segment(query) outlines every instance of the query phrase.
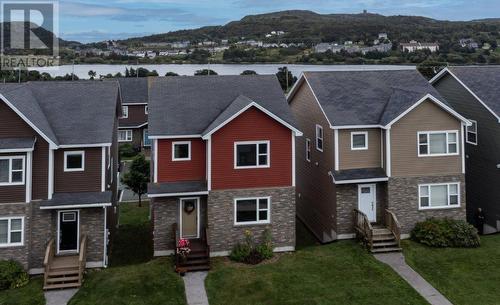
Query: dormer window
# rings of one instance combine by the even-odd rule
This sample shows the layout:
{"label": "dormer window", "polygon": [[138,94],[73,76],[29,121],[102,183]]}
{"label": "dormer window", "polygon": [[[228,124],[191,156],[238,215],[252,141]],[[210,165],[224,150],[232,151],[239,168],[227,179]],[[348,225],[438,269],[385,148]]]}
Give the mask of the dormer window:
{"label": "dormer window", "polygon": [[65,172],[69,172],[84,171],[84,158],[85,154],[84,151],[67,151],[65,152],[64,153],[64,170]]}

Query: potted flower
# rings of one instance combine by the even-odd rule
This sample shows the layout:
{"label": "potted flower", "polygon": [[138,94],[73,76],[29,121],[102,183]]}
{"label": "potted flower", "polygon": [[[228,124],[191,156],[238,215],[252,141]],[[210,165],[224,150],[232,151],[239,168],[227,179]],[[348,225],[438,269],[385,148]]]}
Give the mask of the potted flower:
{"label": "potted flower", "polygon": [[188,256],[191,251],[190,247],[190,243],[189,240],[185,239],[180,239],[178,242],[177,248],[176,251],[177,254],[180,258],[181,262],[186,262]]}

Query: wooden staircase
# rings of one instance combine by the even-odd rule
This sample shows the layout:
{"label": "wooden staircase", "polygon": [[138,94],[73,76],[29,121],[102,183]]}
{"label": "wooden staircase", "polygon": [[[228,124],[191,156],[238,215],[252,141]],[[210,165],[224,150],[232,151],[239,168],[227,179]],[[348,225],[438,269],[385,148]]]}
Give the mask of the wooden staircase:
{"label": "wooden staircase", "polygon": [[380,225],[372,226],[367,217],[364,213],[356,209],[354,211],[355,228],[357,237],[363,241],[371,253],[377,253],[398,252],[402,250],[400,244],[400,226],[394,213],[386,209],[384,217],[385,223],[384,225]]}
{"label": "wooden staircase", "polygon": [[76,255],[59,256],[55,256],[54,243],[54,239],[50,240],[46,250],[44,262],[45,271],[44,274],[44,290],[55,289],[76,288],[81,286],[83,281],[83,274],[85,270],[86,258],[86,248],[87,238],[85,234],[81,239],[80,246],[80,253]]}
{"label": "wooden staircase", "polygon": [[[202,238],[198,239],[190,239],[190,248],[191,250],[186,259],[184,259],[178,255],[176,250],[175,260],[176,264],[176,270],[179,271],[189,272],[196,271],[205,271],[210,269],[210,248],[208,243],[207,234],[207,229],[203,229]],[[174,224],[173,227],[175,239],[175,245],[177,249],[177,247],[179,238],[178,237],[177,224]]]}

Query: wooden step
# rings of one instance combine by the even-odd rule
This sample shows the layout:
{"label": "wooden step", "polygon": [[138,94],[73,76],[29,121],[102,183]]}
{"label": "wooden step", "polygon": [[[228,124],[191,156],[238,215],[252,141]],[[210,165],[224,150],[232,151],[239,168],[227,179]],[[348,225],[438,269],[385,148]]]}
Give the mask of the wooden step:
{"label": "wooden step", "polygon": [[207,259],[189,259],[185,262],[180,264],[182,265],[180,266],[185,266],[196,265],[207,265],[209,264],[209,260]]}
{"label": "wooden step", "polygon": [[64,270],[56,270],[50,269],[48,275],[49,277],[56,276],[63,276],[76,275],[74,274],[79,275],[79,271],[78,269]]}
{"label": "wooden step", "polygon": [[48,283],[52,283],[67,282],[79,281],[79,276],[72,276],[68,277],[49,277],[46,282]]}
{"label": "wooden step", "polygon": [[48,284],[44,285],[43,289],[45,290],[56,289],[73,288],[77,288],[81,286],[79,283],[66,283],[62,284]]}
{"label": "wooden step", "polygon": [[388,229],[384,228],[381,228],[377,229],[373,229],[372,231],[373,235],[387,235],[391,234],[392,236],[392,232]]}
{"label": "wooden step", "polygon": [[188,259],[194,258],[195,259],[204,258],[208,258],[207,253],[205,252],[190,252],[188,256]]}
{"label": "wooden step", "polygon": [[203,265],[187,266],[183,266],[188,272],[195,271],[205,271],[210,270],[210,266],[207,264],[208,265]]}
{"label": "wooden step", "polygon": [[373,240],[374,242],[379,241],[395,240],[395,239],[394,235],[390,234],[391,235],[388,234],[384,235],[375,235],[373,236]]}
{"label": "wooden step", "polygon": [[393,241],[394,242],[385,242],[373,243],[373,248],[379,247],[396,246],[397,248],[397,242]]}
{"label": "wooden step", "polygon": [[401,248],[397,247],[386,247],[382,248],[376,248],[371,250],[372,253],[378,253],[395,252],[401,252],[402,250]]}

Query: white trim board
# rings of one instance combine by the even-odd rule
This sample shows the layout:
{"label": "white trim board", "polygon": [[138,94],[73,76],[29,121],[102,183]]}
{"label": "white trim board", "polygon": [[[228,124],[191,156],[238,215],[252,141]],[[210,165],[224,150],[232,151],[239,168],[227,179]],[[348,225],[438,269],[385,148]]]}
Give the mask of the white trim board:
{"label": "white trim board", "polygon": [[434,83],[443,77],[446,72],[450,75],[461,85],[478,101],[498,120],[498,123],[500,123],[500,116],[498,115],[480,98],[453,73],[450,71],[448,67],[447,67],[443,69],[435,76],[428,82],[433,85],[434,85]]}
{"label": "white trim board", "polygon": [[111,203],[96,203],[92,204],[81,204],[67,205],[47,206],[40,206],[40,209],[43,210],[65,209],[80,208],[89,208],[102,207],[106,207],[111,206]]}
{"label": "white trim board", "polygon": [[208,195],[209,192],[207,191],[201,191],[199,192],[194,192],[168,193],[152,194],[148,194],[147,198],[169,197],[182,196],[187,196],[204,195]]}

